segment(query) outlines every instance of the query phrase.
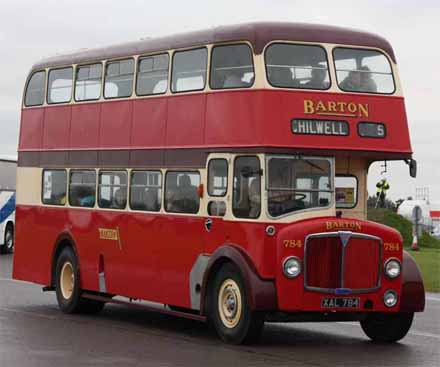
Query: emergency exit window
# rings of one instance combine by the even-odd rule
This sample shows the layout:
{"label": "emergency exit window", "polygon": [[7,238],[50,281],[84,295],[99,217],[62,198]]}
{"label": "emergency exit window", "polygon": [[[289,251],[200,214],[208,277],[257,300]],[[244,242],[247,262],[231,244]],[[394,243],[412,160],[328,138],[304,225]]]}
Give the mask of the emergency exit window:
{"label": "emergency exit window", "polygon": [[357,205],[358,181],[356,176],[348,175],[336,175],[335,180],[335,196],[336,208],[345,209],[353,208]]}

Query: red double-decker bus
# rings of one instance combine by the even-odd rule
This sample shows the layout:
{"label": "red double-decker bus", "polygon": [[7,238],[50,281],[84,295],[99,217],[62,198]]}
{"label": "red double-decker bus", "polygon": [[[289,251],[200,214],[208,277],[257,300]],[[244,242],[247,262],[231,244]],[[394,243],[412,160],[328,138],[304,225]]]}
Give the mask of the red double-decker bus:
{"label": "red double-decker bus", "polygon": [[410,166],[411,175],[415,174],[403,96],[393,49],[385,39],[372,34],[337,27],[282,23],[252,23],[135,42],[48,58],[32,66],[24,92],[19,145],[15,248],[13,278],[38,283],[55,292],[62,312],[99,312],[107,302],[142,304],[132,299],[154,302],[168,306],[156,310],[201,320],[210,320],[223,340],[234,343],[250,342],[259,335],[265,322],[359,320],[364,332],[373,340],[391,342],[406,336],[415,312],[424,310],[424,289],[420,273],[413,259],[403,249],[402,236],[394,229],[367,221],[367,171],[374,161],[402,160]]}

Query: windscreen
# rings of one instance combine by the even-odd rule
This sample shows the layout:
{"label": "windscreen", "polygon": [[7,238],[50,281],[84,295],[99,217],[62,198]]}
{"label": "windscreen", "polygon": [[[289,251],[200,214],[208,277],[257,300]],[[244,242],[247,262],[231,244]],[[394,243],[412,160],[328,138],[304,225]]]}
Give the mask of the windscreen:
{"label": "windscreen", "polygon": [[268,209],[271,216],[276,217],[297,211],[309,209],[329,206],[332,198],[332,186],[331,181],[332,175],[331,160],[323,158],[300,158],[280,156],[281,157],[268,157],[267,170]]}
{"label": "windscreen", "polygon": [[353,49],[347,48],[335,48],[333,53],[338,84],[340,88],[345,91],[385,94],[390,94],[394,92],[395,88],[391,66],[384,54],[374,50]]}

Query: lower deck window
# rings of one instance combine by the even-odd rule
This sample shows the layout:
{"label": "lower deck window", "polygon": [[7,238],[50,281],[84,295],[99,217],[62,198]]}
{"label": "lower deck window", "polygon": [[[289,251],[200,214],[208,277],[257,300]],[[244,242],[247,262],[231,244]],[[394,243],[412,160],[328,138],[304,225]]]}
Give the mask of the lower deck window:
{"label": "lower deck window", "polygon": [[336,208],[343,208],[341,209],[353,208],[357,205],[357,198],[358,182],[356,176],[348,175],[336,175],[335,180],[335,196]]}
{"label": "lower deck window", "polygon": [[233,201],[233,213],[236,217],[243,218],[257,218],[260,216],[261,208],[261,187],[260,180],[261,176],[260,163],[258,157],[254,156],[242,156],[236,158],[234,166]]}
{"label": "lower deck window", "polygon": [[200,198],[198,192],[198,188],[200,184],[200,174],[197,172],[183,172],[171,171],[166,174],[165,197],[165,207],[167,212],[182,213],[190,213],[194,214],[198,212],[200,203]]}
{"label": "lower deck window", "polygon": [[127,173],[124,171],[114,171],[116,172],[101,171],[99,177],[99,198],[98,203],[99,207],[103,208],[122,209],[126,209],[127,199]]}
{"label": "lower deck window", "polygon": [[161,207],[162,189],[162,173],[159,171],[133,171],[131,175],[130,198],[130,206],[132,210],[151,211],[158,212]]}
{"label": "lower deck window", "polygon": [[42,203],[50,205],[66,205],[66,200],[67,174],[66,170],[45,170],[43,173],[43,184]]}
{"label": "lower deck window", "polygon": [[69,196],[69,202],[71,206],[82,207],[94,207],[96,199],[96,172],[89,170],[85,171],[73,170],[70,173]]}

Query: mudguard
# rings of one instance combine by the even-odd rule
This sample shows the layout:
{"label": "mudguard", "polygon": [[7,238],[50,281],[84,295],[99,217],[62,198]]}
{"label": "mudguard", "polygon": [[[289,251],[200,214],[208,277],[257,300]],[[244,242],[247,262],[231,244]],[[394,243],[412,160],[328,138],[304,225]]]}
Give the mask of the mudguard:
{"label": "mudguard", "polygon": [[258,274],[251,260],[243,250],[237,246],[229,244],[220,247],[211,255],[203,278],[201,294],[201,306],[202,314],[205,314],[205,302],[207,289],[210,281],[222,264],[229,261],[235,264],[241,272],[246,286],[248,301],[251,309],[257,311],[277,310],[277,302],[276,289],[274,281],[261,279]]}
{"label": "mudguard", "polygon": [[423,281],[420,270],[412,256],[407,252],[403,250],[402,279],[402,285],[400,305],[400,312],[420,312],[424,310],[425,304],[425,293]]}

